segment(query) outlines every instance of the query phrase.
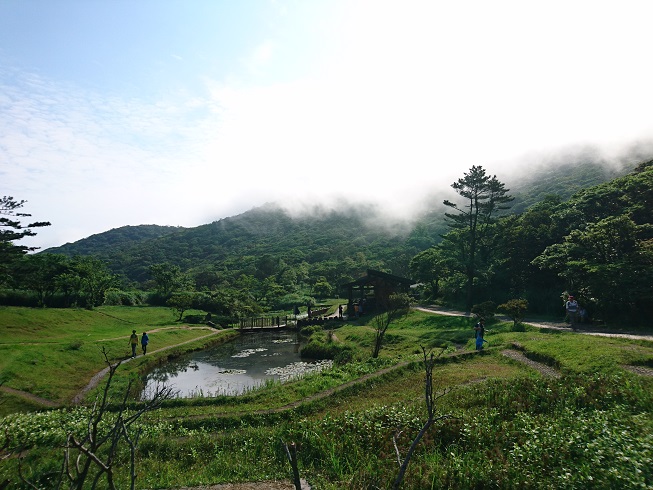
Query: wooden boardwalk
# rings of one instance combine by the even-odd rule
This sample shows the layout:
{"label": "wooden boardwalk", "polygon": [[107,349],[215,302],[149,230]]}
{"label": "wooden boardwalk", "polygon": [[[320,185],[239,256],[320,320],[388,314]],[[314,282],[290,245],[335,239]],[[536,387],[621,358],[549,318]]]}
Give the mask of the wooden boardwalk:
{"label": "wooden boardwalk", "polygon": [[238,328],[241,330],[255,330],[259,331],[264,330],[273,330],[289,328],[295,328],[297,323],[296,321],[286,316],[281,317],[277,316],[275,317],[253,317],[240,319]]}

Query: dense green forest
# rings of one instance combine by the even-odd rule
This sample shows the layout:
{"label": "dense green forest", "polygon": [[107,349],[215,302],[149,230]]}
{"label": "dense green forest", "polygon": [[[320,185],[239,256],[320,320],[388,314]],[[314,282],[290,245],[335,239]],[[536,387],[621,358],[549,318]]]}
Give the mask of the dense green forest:
{"label": "dense green forest", "polygon": [[[414,279],[421,300],[468,308],[486,302],[496,305],[515,298],[526,299],[531,313],[561,315],[563,292],[573,292],[596,320],[638,322],[653,313],[653,244],[652,217],[653,169],[651,161],[618,171],[590,163],[558,166],[555,170],[542,168],[515,184],[493,177],[505,192],[505,206],[480,207],[480,211],[489,211],[477,230],[466,227],[466,196],[462,192],[447,213],[441,199],[426,213],[409,222],[389,222],[371,205],[336,211],[315,206],[312,212],[297,216],[272,203],[236,216],[193,228],[146,226],[123,227],[51,250],[4,259],[1,300],[3,304],[92,307],[101,304],[191,304],[230,318],[282,309],[340,294],[339,285],[357,278],[370,268]],[[493,202],[491,179],[483,198]],[[465,183],[476,186],[471,170]]]}

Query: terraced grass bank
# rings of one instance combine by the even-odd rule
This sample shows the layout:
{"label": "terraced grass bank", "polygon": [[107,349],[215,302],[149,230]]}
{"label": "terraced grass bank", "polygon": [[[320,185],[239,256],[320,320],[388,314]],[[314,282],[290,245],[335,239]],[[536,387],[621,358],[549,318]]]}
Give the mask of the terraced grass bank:
{"label": "terraced grass bank", "polygon": [[[319,341],[346,343],[356,352],[351,362],[295,382],[270,386],[244,396],[171,401],[139,420],[141,434],[136,454],[137,488],[175,488],[224,483],[289,480],[291,473],[282,442],[296,442],[300,474],[315,489],[344,489],[391,488],[398,471],[397,451],[402,458],[425,420],[424,373],[420,355],[421,346],[436,352],[445,349],[434,371],[436,391],[445,395],[438,399],[437,412],[450,416],[430,429],[411,460],[402,488],[653,488],[653,377],[633,372],[626,366],[653,367],[653,343],[641,340],[592,337],[569,332],[528,328],[523,332],[512,332],[509,324],[488,325],[489,348],[478,354],[473,349],[472,319],[415,312],[390,327],[380,360],[369,360],[374,334],[371,318],[345,324],[330,334],[318,331]],[[6,457],[0,464],[0,480],[7,478],[18,488],[16,452],[24,450],[23,467],[29,480],[48,488],[61,465],[62,447],[69,433],[84,435],[89,407],[81,407],[8,415],[0,423]],[[129,488],[129,451],[123,446],[116,463],[118,488]],[[507,351],[518,352],[524,359],[503,355]],[[554,375],[546,375],[538,366],[546,366]]]}

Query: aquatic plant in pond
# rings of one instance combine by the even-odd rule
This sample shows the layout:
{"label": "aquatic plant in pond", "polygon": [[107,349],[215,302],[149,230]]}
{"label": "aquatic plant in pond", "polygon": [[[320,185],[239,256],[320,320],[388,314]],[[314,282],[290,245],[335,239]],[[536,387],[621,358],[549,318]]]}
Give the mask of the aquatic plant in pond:
{"label": "aquatic plant in pond", "polygon": [[288,380],[298,379],[308,374],[321,371],[333,367],[333,360],[323,360],[314,363],[302,362],[296,362],[286,366],[285,367],[271,368],[266,371],[266,374],[279,376],[281,382],[290,381]]}
{"label": "aquatic plant in pond", "polygon": [[257,349],[246,349],[234,355],[232,355],[232,357],[237,358],[245,358],[250,356],[259,352],[264,352],[268,350],[268,349],[263,348],[259,348]]}
{"label": "aquatic plant in pond", "polygon": [[148,393],[157,385],[163,384],[173,387],[177,397],[203,397],[225,395],[241,395],[272,382],[283,382],[330,367],[332,363],[326,363],[319,361],[303,361],[297,347],[297,336],[294,332],[280,331],[242,335],[230,342],[203,351],[191,353],[181,358],[173,360],[149,373],[145,379],[142,399],[147,399]]}

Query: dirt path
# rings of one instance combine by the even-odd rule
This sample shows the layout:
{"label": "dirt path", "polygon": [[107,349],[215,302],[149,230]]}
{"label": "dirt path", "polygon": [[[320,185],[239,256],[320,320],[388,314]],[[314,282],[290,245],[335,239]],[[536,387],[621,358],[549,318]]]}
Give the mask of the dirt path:
{"label": "dirt path", "polygon": [[0,386],[0,391],[23,398],[34,403],[48,407],[56,407],[60,405],[50,400],[42,398],[27,392],[19,390],[4,386]]}
{"label": "dirt path", "polygon": [[[94,375],[86,386],[72,399],[72,403],[76,405],[82,401],[87,393],[96,387],[100,382],[104,376],[108,374],[110,368],[107,366],[99,372]],[[158,349],[151,351],[151,354],[164,351],[197,341],[209,337],[216,335],[219,331],[213,331],[206,335],[180,343]],[[122,364],[129,362],[133,359],[131,358],[127,358],[121,361]],[[134,360],[145,356],[142,354],[138,354]],[[152,330],[153,333],[158,330]],[[207,326],[202,328],[208,328]]]}
{"label": "dirt path", "polygon": [[[615,332],[600,330],[590,324],[579,324],[575,331],[571,329],[569,325],[563,322],[544,322],[525,319],[523,323],[539,328],[558,330],[588,335],[600,336],[653,341],[653,335],[636,332],[621,331]],[[459,311],[443,309],[433,306],[420,306],[414,308],[417,310],[442,315],[471,317],[471,314]],[[497,318],[503,321],[512,321],[508,317],[497,315]]]}
{"label": "dirt path", "polygon": [[[48,399],[42,398],[24,391],[0,385],[0,391],[16,396],[47,407],[58,407],[60,404]],[[79,404],[87,393],[96,387],[109,371],[109,367],[107,366],[92,377],[87,385],[78,393],[73,397],[72,402],[75,405]],[[211,330],[209,334],[177,344],[172,345],[151,351],[151,354],[167,350],[216,335],[219,331],[209,327],[201,326],[197,327],[186,326],[182,327],[186,329]],[[171,329],[180,329],[176,326],[174,327],[165,327],[149,330],[150,332],[154,332]],[[121,361],[123,364],[133,360],[129,357]],[[116,340],[116,337],[111,339],[101,339],[97,342]],[[143,355],[136,355],[136,359],[142,357]],[[125,336],[120,336],[119,339]]]}
{"label": "dirt path", "polygon": [[501,354],[507,357],[511,358],[536,370],[546,377],[551,377],[558,378],[562,375],[558,371],[545,364],[534,361],[530,359],[520,351],[511,349],[506,349],[501,352]]}

